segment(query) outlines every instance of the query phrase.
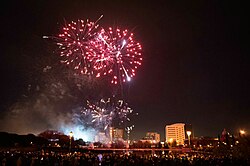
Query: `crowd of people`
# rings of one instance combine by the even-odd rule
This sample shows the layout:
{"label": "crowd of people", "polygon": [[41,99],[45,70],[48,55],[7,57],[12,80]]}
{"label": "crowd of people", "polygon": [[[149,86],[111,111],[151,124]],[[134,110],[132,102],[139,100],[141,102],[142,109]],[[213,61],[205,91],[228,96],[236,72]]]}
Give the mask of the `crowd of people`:
{"label": "crowd of people", "polygon": [[107,166],[134,166],[138,165],[145,166],[157,165],[162,166],[186,166],[190,165],[194,166],[198,165],[207,166],[209,165],[214,166],[232,166],[236,165],[241,166],[245,166],[250,165],[250,160],[246,159],[233,158],[232,156],[215,156],[206,154],[192,153],[182,153],[152,154],[147,154],[121,153],[106,153],[90,152],[64,153],[66,154],[51,152],[53,153],[30,152],[14,152],[4,151],[0,153],[1,166],[50,166],[100,166],[98,165]]}

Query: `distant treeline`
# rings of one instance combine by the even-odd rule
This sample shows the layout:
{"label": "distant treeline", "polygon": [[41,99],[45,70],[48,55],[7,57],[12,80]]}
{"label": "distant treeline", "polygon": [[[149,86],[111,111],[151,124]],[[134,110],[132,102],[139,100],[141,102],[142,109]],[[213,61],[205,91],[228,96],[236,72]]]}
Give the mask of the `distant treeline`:
{"label": "distant treeline", "polygon": [[0,147],[23,147],[38,146],[42,146],[47,144],[48,143],[47,139],[33,135],[34,134],[22,135],[15,134],[4,132],[0,132]]}

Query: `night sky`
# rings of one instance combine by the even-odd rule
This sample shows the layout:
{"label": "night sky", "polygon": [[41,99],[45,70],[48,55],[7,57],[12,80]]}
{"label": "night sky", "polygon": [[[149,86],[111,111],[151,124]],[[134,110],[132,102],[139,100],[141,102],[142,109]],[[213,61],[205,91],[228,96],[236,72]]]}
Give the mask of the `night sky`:
{"label": "night sky", "polygon": [[[32,73],[32,78],[28,78],[27,73],[31,73],[29,65],[35,65],[49,55],[56,56],[50,48],[50,43],[42,38],[43,35],[52,35],[58,33],[65,20],[69,21],[79,19],[97,20],[103,13],[104,17],[100,21],[101,26],[111,26],[116,25],[133,30],[136,40],[142,44],[143,50],[143,63],[137,72],[136,76],[130,83],[127,99],[131,107],[139,114],[134,122],[135,126],[131,137],[138,138],[144,137],[146,131],[155,131],[160,133],[164,140],[165,126],[172,123],[180,122],[192,124],[196,136],[217,136],[225,127],[230,133],[235,133],[241,128],[245,129],[250,132],[250,81],[249,76],[250,72],[249,65],[249,17],[248,6],[242,2],[214,1],[122,1],[87,1],[83,0],[65,1],[40,1],[9,1],[1,6],[1,40],[0,69],[1,73],[0,110],[1,117],[0,121],[4,121],[12,105],[20,100],[27,87],[28,82],[32,79],[36,80],[36,74]],[[1,125],[1,131],[9,131]]]}

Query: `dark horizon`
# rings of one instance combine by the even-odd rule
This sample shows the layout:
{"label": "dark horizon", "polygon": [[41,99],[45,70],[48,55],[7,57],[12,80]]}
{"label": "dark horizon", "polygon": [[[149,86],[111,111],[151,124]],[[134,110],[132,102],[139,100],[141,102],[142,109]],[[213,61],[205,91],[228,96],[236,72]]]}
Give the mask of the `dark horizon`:
{"label": "dark horizon", "polygon": [[[225,127],[230,133],[237,133],[241,128],[250,131],[250,109],[249,48],[248,44],[249,36],[249,21],[247,5],[242,2],[214,1],[177,2],[161,1],[154,2],[148,1],[111,1],[107,2],[97,1],[82,1],[78,0],[73,2],[67,1],[12,1],[2,5],[1,45],[2,49],[0,70],[3,78],[1,82],[0,121],[0,131],[15,130],[21,132],[17,127],[27,130],[41,130],[45,127],[52,127],[51,123],[62,119],[67,120],[65,115],[81,100],[82,93],[77,93],[68,88],[68,81],[60,89],[71,97],[74,93],[77,102],[70,97],[60,100],[55,99],[54,103],[40,96],[52,95],[58,97],[58,90],[53,94],[41,86],[56,80],[63,80],[61,71],[53,49],[52,43],[43,39],[43,35],[57,35],[65,20],[68,21],[82,19],[96,20],[103,14],[100,24],[105,27],[110,26],[118,26],[133,30],[136,40],[142,44],[143,52],[143,60],[142,65],[138,70],[135,77],[127,86],[126,99],[129,104],[139,115],[133,118],[135,126],[130,137],[138,139],[144,137],[146,132],[153,131],[160,133],[161,138],[165,138],[165,125],[179,122],[192,124],[196,136],[208,136],[217,137]],[[42,71],[48,61],[48,66],[58,65],[60,70],[55,70],[56,77],[52,79],[50,75],[46,75]],[[108,88],[101,84],[94,93],[85,90],[83,94],[104,96]],[[47,119],[48,115],[59,119]],[[33,91],[27,92],[30,84]],[[27,98],[33,101],[27,102]],[[49,104],[44,106],[44,102]]]}

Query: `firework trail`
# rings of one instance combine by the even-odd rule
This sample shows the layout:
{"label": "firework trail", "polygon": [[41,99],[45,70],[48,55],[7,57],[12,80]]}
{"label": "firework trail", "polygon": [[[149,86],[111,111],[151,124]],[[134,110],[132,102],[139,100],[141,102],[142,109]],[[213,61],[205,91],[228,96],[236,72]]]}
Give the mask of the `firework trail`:
{"label": "firework trail", "polygon": [[100,26],[96,23],[104,16],[102,15],[97,21],[93,22],[88,20],[88,18],[86,21],[82,20],[77,20],[76,22],[72,21],[73,22],[66,24],[64,28],[63,26],[63,31],[57,36],[47,37],[49,36],[43,36],[43,38],[52,38],[56,43],[57,44],[59,53],[62,59],[61,62],[72,67],[77,73],[86,74],[91,74],[92,70],[90,64],[89,64],[87,59],[90,52],[93,52],[93,49],[91,48],[90,41],[93,40],[98,32],[98,27]]}
{"label": "firework trail", "polygon": [[107,75],[112,75],[111,83],[115,84],[123,82],[129,81],[135,76],[135,72],[141,64],[142,58],[141,53],[142,49],[141,44],[133,40],[134,36],[133,33],[129,33],[128,30],[122,30],[118,28],[116,29],[109,28],[106,32],[103,28],[98,35],[94,40],[91,41],[92,47],[94,51],[89,53],[89,61],[92,63],[93,67],[96,71],[96,77]]}

